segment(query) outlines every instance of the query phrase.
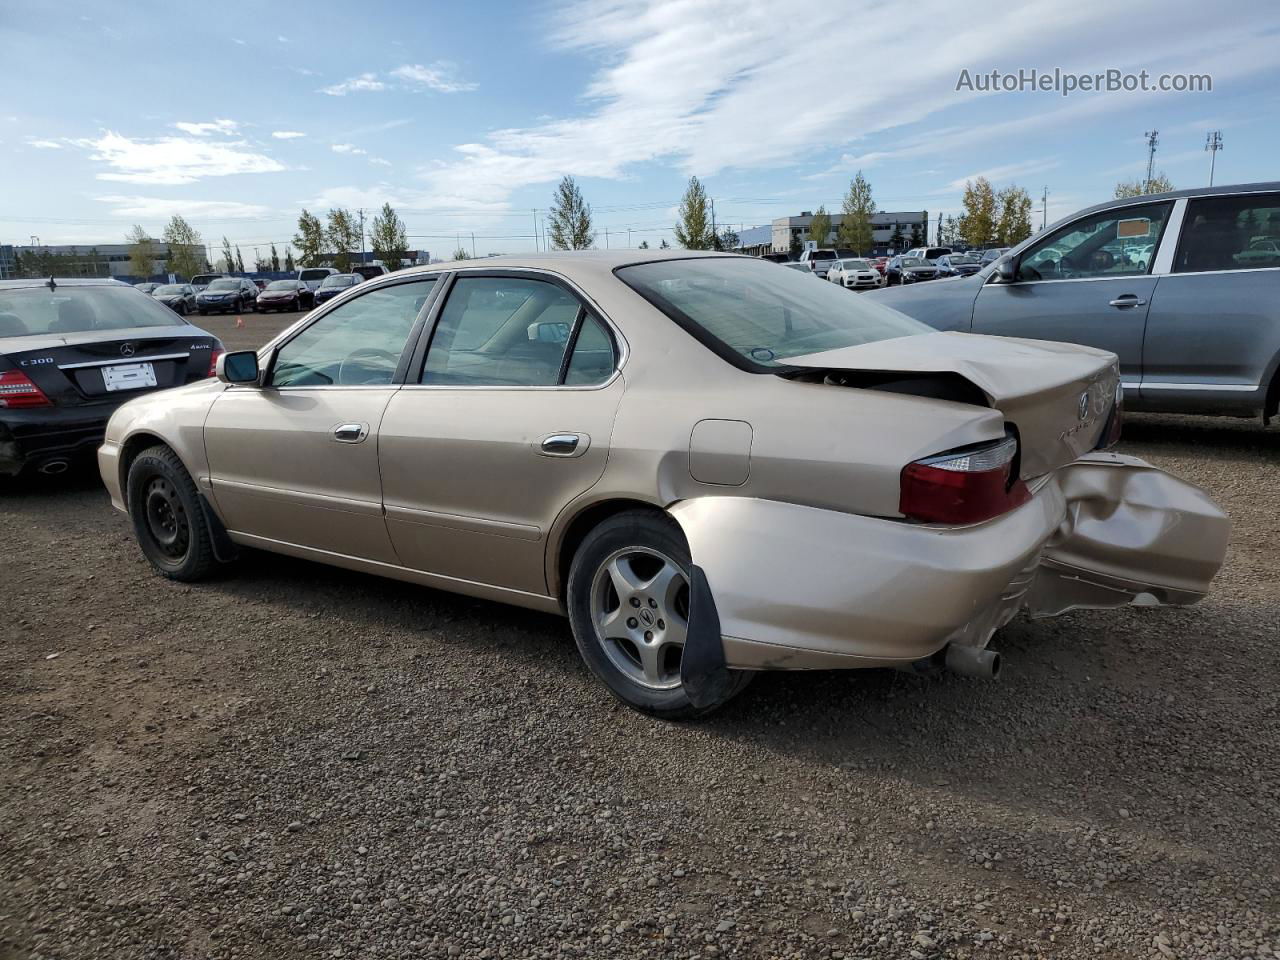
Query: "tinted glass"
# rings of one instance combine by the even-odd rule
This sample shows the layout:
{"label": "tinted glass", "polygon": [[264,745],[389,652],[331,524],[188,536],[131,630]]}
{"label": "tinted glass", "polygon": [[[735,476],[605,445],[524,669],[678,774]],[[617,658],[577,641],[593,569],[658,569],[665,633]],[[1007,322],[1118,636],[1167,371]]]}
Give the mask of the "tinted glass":
{"label": "tinted glass", "polygon": [[931,327],[863,297],[851,297],[836,284],[818,283],[796,272],[776,270],[759,261],[734,257],[659,261],[618,269],[617,276],[676,321],[711,339],[712,343],[758,366],[784,363],[787,358],[903,336],[933,332]]}
{"label": "tinted glass", "polygon": [[279,350],[271,380],[274,386],[378,385],[390,383],[414,323],[435,281],[431,279],[385,287],[347,301],[309,326]]}
{"label": "tinted glass", "polygon": [[1035,244],[1019,258],[1017,279],[1022,280],[1055,280],[1097,278],[1141,275],[1149,272],[1151,257],[1142,250],[1153,250],[1158,243],[1172,205],[1166,202],[1101,212],[1068,225]]}
{"label": "tinted glass", "polygon": [[282,290],[291,291],[296,289],[297,285],[297,281],[289,280],[277,280],[268,284],[266,289],[271,290]]}
{"label": "tinted glass", "polygon": [[224,291],[236,291],[242,287],[240,281],[233,279],[218,279],[210,282],[206,290],[213,292]]}
{"label": "tinted glass", "polygon": [[306,281],[321,280],[331,275],[328,269],[322,269],[315,268],[311,269],[305,269],[300,272],[299,277],[300,281]]}
{"label": "tinted glass", "polygon": [[810,260],[829,260],[837,258],[835,252],[830,250],[817,250],[810,252],[809,257]]}
{"label": "tinted glass", "polygon": [[900,266],[913,267],[926,266],[927,264],[925,260],[917,257],[903,257]]}
{"label": "tinted glass", "polygon": [[1181,241],[1175,256],[1174,273],[1280,267],[1280,194],[1256,194],[1246,196],[1206,198],[1188,201]]}
{"label": "tinted glass", "polygon": [[35,288],[0,291],[0,338],[42,334],[60,334],[148,327],[172,326],[180,323],[170,308],[162,305],[151,296],[127,286],[59,286],[52,290],[43,285]]}
{"label": "tinted glass", "polygon": [[165,285],[155,288],[152,295],[161,296],[182,295],[187,288],[182,285]]}
{"label": "tinted glass", "polygon": [[333,275],[326,278],[321,284],[321,288],[338,288],[350,286],[356,282],[354,277],[342,275]]}
{"label": "tinted glass", "polygon": [[433,334],[421,380],[425,384],[509,386],[548,386],[558,384],[564,353],[580,308],[578,301],[559,285],[543,281],[515,278],[461,277],[455,282]]}
{"label": "tinted glass", "polygon": [[565,385],[591,385],[603,383],[613,374],[615,363],[614,345],[607,331],[599,321],[585,314],[573,352],[570,358],[564,381]]}

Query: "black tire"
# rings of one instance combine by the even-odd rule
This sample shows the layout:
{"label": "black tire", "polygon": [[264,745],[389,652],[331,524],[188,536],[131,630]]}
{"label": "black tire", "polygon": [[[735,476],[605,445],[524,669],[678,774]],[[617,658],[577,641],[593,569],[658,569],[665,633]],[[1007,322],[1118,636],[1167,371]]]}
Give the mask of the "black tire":
{"label": "black tire", "polygon": [[176,454],[168,446],[158,445],[145,450],[134,459],[127,475],[126,502],[140,548],[155,570],[167,578],[185,582],[197,581],[206,577],[218,566],[208,522],[194,482]]}
{"label": "black tire", "polygon": [[567,606],[573,634],[581,656],[591,670],[618,700],[636,710],[662,719],[677,720],[705,716],[722,706],[748,686],[754,674],[748,671],[732,671],[733,682],[725,696],[716,703],[701,707],[694,707],[681,687],[663,690],[651,689],[634,680],[613,663],[598,636],[592,612],[593,595],[597,574],[609,558],[628,548],[654,549],[674,561],[688,581],[691,564],[689,550],[682,532],[674,520],[656,511],[632,510],[617,514],[603,522],[588,534],[575,553],[568,577]]}

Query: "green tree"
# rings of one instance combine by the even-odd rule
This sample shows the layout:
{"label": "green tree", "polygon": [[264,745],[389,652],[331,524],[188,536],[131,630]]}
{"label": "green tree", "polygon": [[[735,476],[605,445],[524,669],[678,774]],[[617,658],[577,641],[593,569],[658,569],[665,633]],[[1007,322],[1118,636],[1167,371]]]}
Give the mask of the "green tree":
{"label": "green tree", "polygon": [[809,239],[815,243],[817,247],[824,247],[828,245],[832,225],[830,217],[826,211],[824,205],[820,205],[812,217],[809,232]]}
{"label": "green tree", "polygon": [[715,239],[710,223],[708,199],[705,190],[696,176],[691,176],[679,208],[679,220],[673,230],[676,241],[684,248],[695,250],[707,250],[713,248]]}
{"label": "green tree", "polygon": [[590,248],[595,239],[591,208],[584,200],[572,176],[564,176],[558,185],[552,203],[549,215],[549,234],[553,248],[560,250],[580,250]]}
{"label": "green tree", "polygon": [[286,254],[284,264],[284,270],[288,272],[295,272],[296,266],[291,247],[286,246]]}
{"label": "green tree", "polygon": [[838,230],[838,244],[859,253],[870,251],[874,244],[872,218],[876,211],[876,207],[869,182],[865,178],[860,170],[851,182],[848,191],[842,202],[842,221]]}
{"label": "green tree", "polygon": [[281,262],[275,245],[273,241],[270,248],[269,267],[272,272],[279,272],[281,268]]}
{"label": "green tree", "polygon": [[222,256],[220,270],[225,273],[232,273],[235,269],[235,260],[233,248],[225,234],[222,243]]}
{"label": "green tree", "polygon": [[163,231],[162,238],[168,247],[167,271],[188,280],[200,271],[204,265],[203,240],[200,234],[180,215],[174,214]]}
{"label": "green tree", "polygon": [[298,218],[298,230],[293,239],[292,244],[299,247],[299,261],[303,267],[319,266],[326,249],[326,233],[319,219],[304,208]]}
{"label": "green tree", "polygon": [[911,229],[911,247],[917,247],[922,246],[924,243],[921,232],[921,225],[918,223],[913,223]]}
{"label": "green tree", "polygon": [[370,243],[375,258],[381,261],[388,271],[393,272],[400,269],[405,258],[408,245],[406,226],[389,203],[384,203],[380,212],[372,220],[370,235]]}
{"label": "green tree", "polygon": [[126,242],[130,245],[129,254],[129,267],[131,274],[138,276],[145,280],[153,273],[155,256],[154,242],[140,225],[135,225],[126,235]]}
{"label": "green tree", "polygon": [[962,203],[964,208],[959,223],[959,230],[962,240],[972,247],[988,247],[995,234],[996,224],[996,198],[989,181],[983,177],[979,177],[974,180],[966,182]]}
{"label": "green tree", "polygon": [[345,273],[351,269],[351,252],[359,247],[360,241],[359,230],[354,219],[348,210],[339,207],[328,211],[326,234],[330,247],[334,251],[333,264],[340,272]]}
{"label": "green tree", "polygon": [[453,252],[452,260],[467,260],[472,258],[469,253],[463,246],[458,246]]}
{"label": "green tree", "polygon": [[728,226],[720,232],[718,240],[717,249],[724,251],[732,251],[738,248],[740,244],[740,239],[738,233]]}
{"label": "green tree", "polygon": [[900,252],[905,246],[905,238],[901,230],[901,225],[895,221],[894,230],[890,238],[890,249],[894,252]]}
{"label": "green tree", "polygon": [[1123,181],[1117,184],[1114,193],[1114,199],[1121,199],[1159,193],[1169,192],[1175,189],[1172,183],[1163,171],[1154,176],[1148,183],[1141,180]]}
{"label": "green tree", "polygon": [[236,271],[240,273],[245,273],[245,266],[239,246],[236,244],[235,251]]}
{"label": "green tree", "polygon": [[995,231],[997,246],[1014,246],[1032,233],[1031,218],[1032,199],[1025,189],[1012,185],[998,192],[997,201],[999,211]]}

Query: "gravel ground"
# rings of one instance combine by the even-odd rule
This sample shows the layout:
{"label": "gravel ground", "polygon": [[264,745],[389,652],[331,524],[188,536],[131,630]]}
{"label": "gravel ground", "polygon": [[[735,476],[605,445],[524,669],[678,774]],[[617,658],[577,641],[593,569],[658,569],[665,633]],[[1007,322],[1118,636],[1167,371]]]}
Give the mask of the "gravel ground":
{"label": "gravel ground", "polygon": [[[1014,623],[995,640],[1007,666],[999,683],[883,672],[764,675],[724,712],[696,725],[661,724],[615,705],[579,662],[564,620],[265,554],[246,555],[234,575],[191,588],[154,577],[92,475],[46,480],[0,498],[0,601],[8,617],[0,657],[0,958],[564,957],[1170,957],[1274,960],[1280,948],[1280,653],[1276,645],[1280,603],[1280,432],[1238,422],[1146,417],[1132,420],[1124,448],[1207,487],[1236,519],[1234,542],[1214,594],[1194,609],[1079,613],[1042,624]],[[237,347],[290,319],[248,317],[245,333],[226,320],[202,322]]]}

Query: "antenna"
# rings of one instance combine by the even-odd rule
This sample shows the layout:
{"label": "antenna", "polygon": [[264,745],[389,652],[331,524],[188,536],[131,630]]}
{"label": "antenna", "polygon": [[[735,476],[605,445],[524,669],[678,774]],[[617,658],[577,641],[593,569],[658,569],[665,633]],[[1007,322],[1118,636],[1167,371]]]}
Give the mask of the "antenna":
{"label": "antenna", "polygon": [[1216,155],[1218,151],[1222,150],[1224,145],[1221,131],[1211,131],[1206,137],[1205,150],[1211,153],[1211,161],[1209,181],[1209,187],[1213,186],[1214,178]]}
{"label": "antenna", "polygon": [[1148,163],[1145,189],[1149,194],[1154,173],[1154,158],[1158,144],[1158,130],[1154,129],[1143,134],[1147,138],[1148,150]]}

